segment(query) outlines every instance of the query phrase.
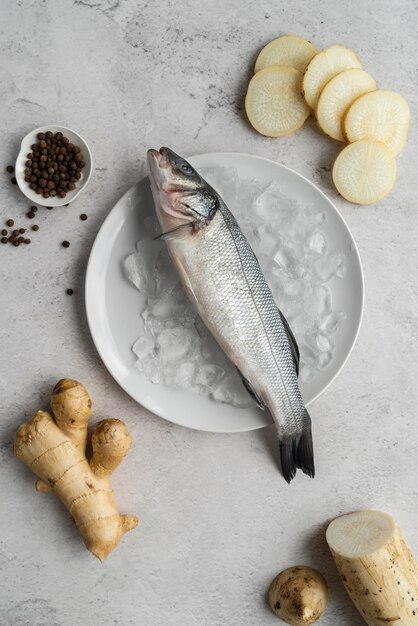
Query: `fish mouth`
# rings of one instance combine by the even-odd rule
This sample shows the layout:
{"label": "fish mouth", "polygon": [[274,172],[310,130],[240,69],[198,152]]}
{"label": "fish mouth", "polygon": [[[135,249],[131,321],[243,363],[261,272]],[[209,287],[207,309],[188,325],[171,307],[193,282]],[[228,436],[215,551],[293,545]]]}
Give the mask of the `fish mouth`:
{"label": "fish mouth", "polygon": [[158,169],[166,169],[171,166],[171,162],[170,157],[173,153],[169,148],[165,147],[161,147],[158,151],[154,149],[149,149],[147,153],[151,169],[152,168],[158,167]]}

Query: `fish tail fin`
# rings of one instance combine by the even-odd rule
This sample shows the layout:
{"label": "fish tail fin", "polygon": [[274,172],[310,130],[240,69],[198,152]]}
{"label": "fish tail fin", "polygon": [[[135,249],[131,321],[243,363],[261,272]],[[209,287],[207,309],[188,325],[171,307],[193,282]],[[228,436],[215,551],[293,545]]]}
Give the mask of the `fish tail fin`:
{"label": "fish tail fin", "polygon": [[313,445],[311,427],[311,419],[306,409],[305,409],[303,429],[301,433],[292,438],[280,441],[280,451],[283,476],[288,483],[295,477],[297,468],[301,469],[303,472],[314,479],[315,474]]}

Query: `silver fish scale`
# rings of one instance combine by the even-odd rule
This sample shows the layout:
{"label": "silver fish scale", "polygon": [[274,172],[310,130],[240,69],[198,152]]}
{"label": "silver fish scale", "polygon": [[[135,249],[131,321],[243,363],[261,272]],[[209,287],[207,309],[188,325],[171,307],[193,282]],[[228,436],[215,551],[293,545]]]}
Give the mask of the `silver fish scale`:
{"label": "silver fish scale", "polygon": [[192,236],[185,238],[174,238],[167,242],[168,248],[190,298],[197,308],[202,319],[224,351],[255,390],[269,409],[277,425],[281,439],[293,438],[301,433],[305,410],[301,396],[289,341],[276,304],[252,249],[227,206],[220,199],[220,208],[210,223]]}

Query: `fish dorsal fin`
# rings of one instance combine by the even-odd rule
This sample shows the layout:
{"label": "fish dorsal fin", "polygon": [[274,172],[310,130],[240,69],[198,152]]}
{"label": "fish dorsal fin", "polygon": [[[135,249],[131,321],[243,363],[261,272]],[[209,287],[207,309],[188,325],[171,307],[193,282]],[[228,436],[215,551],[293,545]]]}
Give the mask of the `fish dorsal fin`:
{"label": "fish dorsal fin", "polygon": [[284,327],[290,346],[292,354],[297,375],[299,375],[299,370],[300,354],[298,346],[294,335],[286,319],[280,310],[278,309],[280,317]]}
{"label": "fish dorsal fin", "polygon": [[253,397],[257,404],[260,409],[264,410],[265,406],[265,405],[262,399],[259,395],[255,390],[253,386],[246,377],[244,377],[240,370],[237,367],[237,370],[245,387],[249,394]]}

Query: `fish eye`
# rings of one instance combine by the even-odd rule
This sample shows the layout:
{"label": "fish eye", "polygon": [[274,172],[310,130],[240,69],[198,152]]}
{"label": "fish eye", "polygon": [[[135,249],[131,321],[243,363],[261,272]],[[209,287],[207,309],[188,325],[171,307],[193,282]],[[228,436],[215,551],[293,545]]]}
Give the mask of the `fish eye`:
{"label": "fish eye", "polygon": [[193,169],[189,164],[185,162],[186,163],[182,163],[180,167],[181,169],[185,174],[189,175],[193,174]]}

